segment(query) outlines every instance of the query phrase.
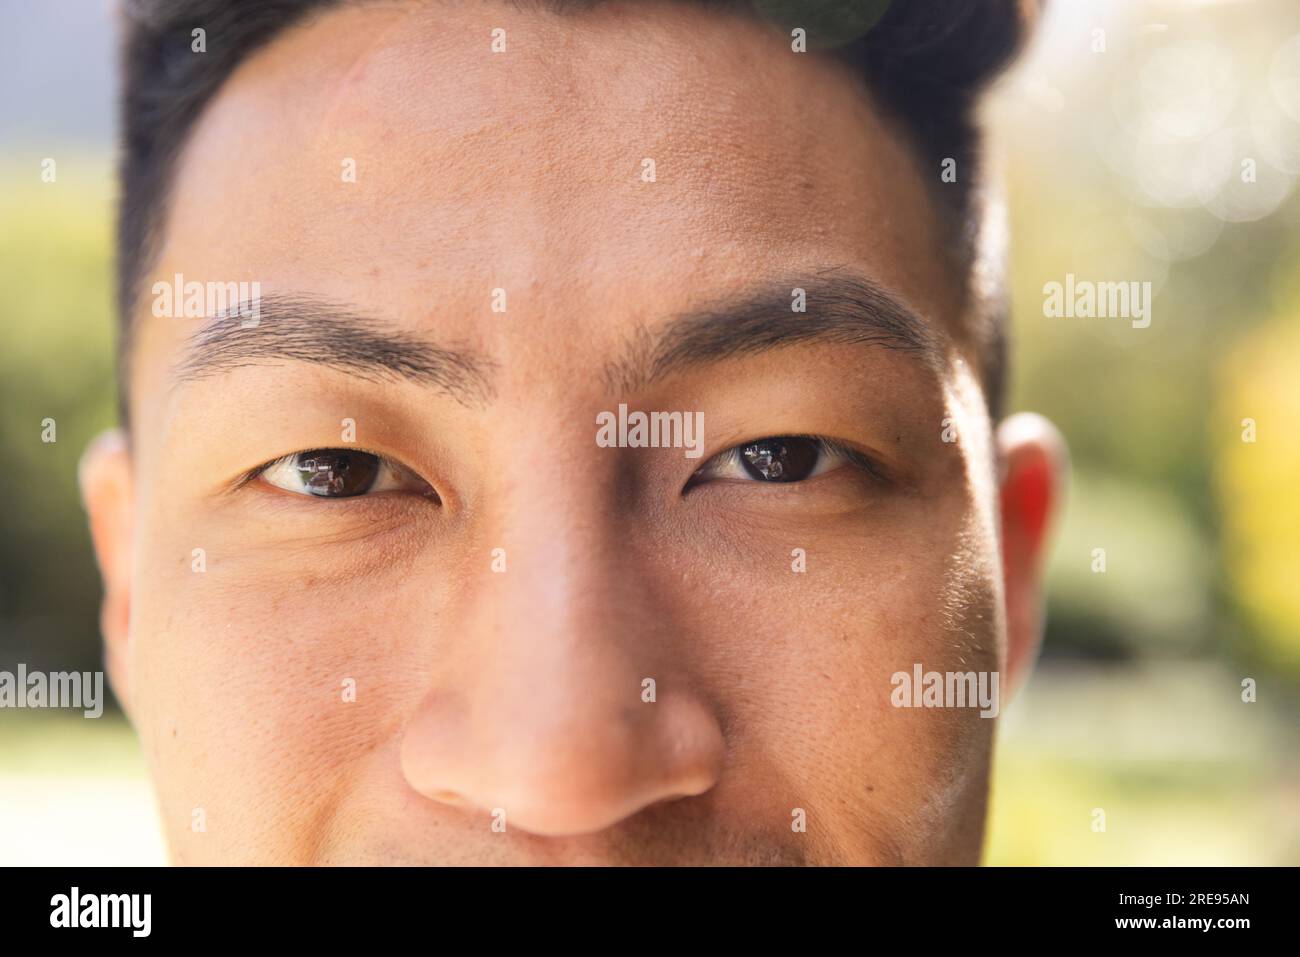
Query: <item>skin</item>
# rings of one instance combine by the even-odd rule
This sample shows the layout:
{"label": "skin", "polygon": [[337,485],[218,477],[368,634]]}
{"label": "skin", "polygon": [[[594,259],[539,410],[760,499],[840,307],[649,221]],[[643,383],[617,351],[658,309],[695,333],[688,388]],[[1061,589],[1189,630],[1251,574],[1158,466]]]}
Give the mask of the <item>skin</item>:
{"label": "skin", "polygon": [[[145,275],[130,382],[131,440],[110,432],[87,450],[81,480],[106,591],[102,619],[110,678],[143,742],[175,863],[750,863],[971,864],[979,862],[995,724],[974,710],[891,707],[896,671],[999,670],[1004,695],[1029,669],[1041,631],[1039,563],[1065,453],[1049,423],[1023,414],[992,430],[966,338],[967,278],[940,254],[943,233],[927,178],[903,138],[848,71],[755,22],[687,5],[621,2],[565,16],[489,4],[428,3],[338,9],[285,33],[241,66],[206,110],[180,159],[158,256]],[[263,294],[326,296],[416,339],[467,349],[489,361],[490,396],[464,403],[431,385],[267,358],[178,385],[171,379],[201,321],[152,316],[149,283],[181,272],[189,280],[260,280]],[[766,283],[835,267],[871,279],[918,313],[943,346],[938,366],[878,345],[805,343],[682,369],[650,384],[607,375],[676,315]],[[400,463],[438,492],[437,501],[407,489],[328,501],[241,478],[263,463],[300,450],[339,446],[345,418],[356,421],[356,445]],[[873,456],[890,476],[882,481],[849,464],[793,484],[726,478],[686,486],[702,464],[736,444],[783,433],[828,436]],[[634,409],[703,411],[705,456],[691,461],[678,449],[599,448],[594,416],[622,402]],[[507,29],[507,53],[489,53],[492,28]],[[507,312],[491,311],[493,288],[508,290]],[[355,184],[339,176],[346,157],[357,160]],[[644,157],[656,160],[655,182],[641,179]],[[792,550],[804,549],[807,571],[792,571]]]}

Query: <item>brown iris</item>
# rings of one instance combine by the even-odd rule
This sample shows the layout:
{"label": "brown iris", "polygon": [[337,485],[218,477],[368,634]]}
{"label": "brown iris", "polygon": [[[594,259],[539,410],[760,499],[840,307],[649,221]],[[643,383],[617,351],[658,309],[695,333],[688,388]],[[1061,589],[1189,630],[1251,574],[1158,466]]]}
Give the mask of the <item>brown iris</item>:
{"label": "brown iris", "polygon": [[817,464],[820,453],[820,446],[815,440],[793,436],[779,436],[764,439],[745,445],[741,450],[740,458],[746,471],[754,478],[770,482],[791,482],[803,480],[809,476]]}
{"label": "brown iris", "polygon": [[334,449],[319,449],[296,454],[294,466],[305,490],[314,495],[332,497],[345,497],[363,494],[372,487],[379,473],[380,461],[377,456],[369,453]]}

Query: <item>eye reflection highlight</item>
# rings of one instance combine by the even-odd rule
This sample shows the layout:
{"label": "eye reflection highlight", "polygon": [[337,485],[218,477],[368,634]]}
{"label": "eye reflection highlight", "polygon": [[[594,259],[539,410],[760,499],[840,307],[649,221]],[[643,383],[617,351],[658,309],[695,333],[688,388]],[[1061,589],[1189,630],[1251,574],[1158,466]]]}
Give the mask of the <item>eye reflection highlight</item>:
{"label": "eye reflection highlight", "polygon": [[322,448],[291,453],[260,467],[250,476],[274,487],[293,493],[321,498],[350,498],[386,492],[408,492],[436,499],[436,494],[430,485],[407,468],[375,453],[351,449]]}
{"label": "eye reflection highlight", "polygon": [[734,446],[712,458],[693,474],[687,488],[709,481],[729,481],[754,484],[797,483],[846,466],[855,467],[875,477],[879,477],[879,469],[873,461],[862,453],[829,438],[804,435],[783,435],[766,437]]}

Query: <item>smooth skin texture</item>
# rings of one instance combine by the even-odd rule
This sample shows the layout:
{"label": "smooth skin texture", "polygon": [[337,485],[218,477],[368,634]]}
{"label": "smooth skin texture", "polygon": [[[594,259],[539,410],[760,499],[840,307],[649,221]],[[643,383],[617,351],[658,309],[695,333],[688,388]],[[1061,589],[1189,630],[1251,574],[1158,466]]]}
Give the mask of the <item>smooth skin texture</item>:
{"label": "smooth skin texture", "polygon": [[[927,172],[850,72],[818,55],[793,55],[784,35],[758,23],[683,3],[615,3],[563,16],[502,5],[433,2],[339,8],[292,29],[245,62],[207,108],[181,158],[160,254],[143,283],[130,385],[131,440],[109,433],[86,452],[81,480],[106,591],[102,619],[110,678],[143,742],[175,863],[743,863],[970,864],[979,862],[995,722],[970,709],[899,709],[889,705],[895,671],[1002,670],[1004,696],[1029,670],[1041,632],[1040,569],[1045,533],[1065,468],[1065,450],[1048,422],[1021,414],[992,431],[963,330],[967,285],[945,258]],[[182,382],[175,377],[203,320],[153,317],[149,287],[178,273],[196,281],[261,281],[264,296],[327,298],[400,334],[483,359],[485,394],[466,399],[434,385],[267,356]],[[878,344],[807,342],[673,370],[652,382],[612,374],[678,315],[790,278],[829,272],[866,277],[918,313],[942,347],[938,365]],[[246,479],[261,464],[304,449],[340,448],[343,419],[356,422],[355,445],[401,465],[410,485],[333,501]],[[879,473],[844,464],[797,483],[691,478],[707,461],[739,443],[784,434],[827,436],[872,458]],[[633,409],[703,411],[705,456],[691,461],[677,448],[599,448],[595,416],[622,403]],[[507,52],[489,52],[494,27],[507,30]],[[492,312],[492,289],[507,290],[507,312]],[[340,176],[344,159],[356,160],[356,183]]]}

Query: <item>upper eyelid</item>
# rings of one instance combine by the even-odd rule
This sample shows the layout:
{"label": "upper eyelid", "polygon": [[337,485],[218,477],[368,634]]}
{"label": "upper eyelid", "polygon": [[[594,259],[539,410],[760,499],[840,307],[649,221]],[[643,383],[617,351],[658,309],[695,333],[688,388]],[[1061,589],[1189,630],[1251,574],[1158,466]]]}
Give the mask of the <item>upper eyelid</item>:
{"label": "upper eyelid", "polygon": [[402,465],[397,459],[373,449],[355,446],[313,446],[298,449],[272,459],[254,468],[253,471],[261,471],[292,458],[310,452],[344,452],[358,454],[367,454],[393,464]]}

